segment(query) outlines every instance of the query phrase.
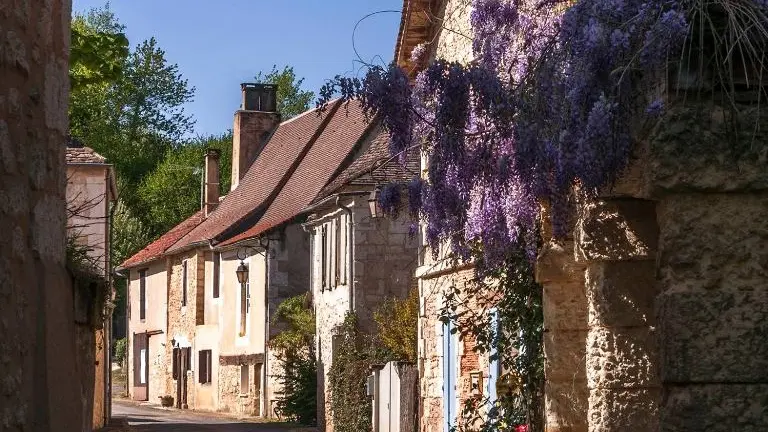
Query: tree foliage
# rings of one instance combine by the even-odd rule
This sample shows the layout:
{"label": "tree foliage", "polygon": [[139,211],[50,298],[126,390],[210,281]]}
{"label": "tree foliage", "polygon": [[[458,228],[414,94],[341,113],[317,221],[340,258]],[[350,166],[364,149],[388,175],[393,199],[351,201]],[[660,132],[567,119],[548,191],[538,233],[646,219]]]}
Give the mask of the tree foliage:
{"label": "tree foliage", "polygon": [[169,150],[157,167],[144,178],[138,189],[139,198],[150,230],[155,233],[165,232],[201,208],[202,183],[204,174],[204,157],[206,149],[217,149],[220,153],[220,192],[222,196],[230,190],[231,176],[232,136],[228,133],[216,136],[199,137],[183,145]]}
{"label": "tree foliage", "polygon": [[260,83],[276,84],[278,86],[277,91],[277,107],[283,118],[284,119],[289,119],[308,110],[310,103],[314,97],[314,92],[303,90],[301,87],[304,81],[304,78],[297,79],[292,66],[285,66],[280,71],[275,64],[269,73],[260,72],[256,75],[255,80]]}
{"label": "tree foliage", "polygon": [[392,298],[387,300],[374,311],[374,320],[377,324],[378,336],[383,346],[390,351],[392,360],[399,360],[413,362],[417,361],[417,330],[419,303],[419,294],[418,289],[412,289],[407,297],[403,299]]}
{"label": "tree foliage", "polygon": [[280,415],[304,425],[315,425],[317,421],[317,369],[314,344],[315,338],[315,316],[310,307],[308,295],[298,295],[282,302],[278,307],[272,319],[272,325],[282,330],[270,340],[270,346],[277,355],[281,372],[279,379],[282,389],[278,399],[276,408]]}

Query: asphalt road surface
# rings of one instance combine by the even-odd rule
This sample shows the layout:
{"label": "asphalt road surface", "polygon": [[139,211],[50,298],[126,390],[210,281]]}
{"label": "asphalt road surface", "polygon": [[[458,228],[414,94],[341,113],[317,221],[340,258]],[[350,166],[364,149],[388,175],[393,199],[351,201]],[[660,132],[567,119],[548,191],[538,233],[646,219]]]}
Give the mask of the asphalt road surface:
{"label": "asphalt road surface", "polygon": [[113,404],[113,418],[127,418],[132,431],[141,432],[265,432],[291,432],[291,428],[278,424],[247,422],[212,414],[211,415],[186,411],[161,409],[156,407],[140,405],[130,402],[115,400]]}

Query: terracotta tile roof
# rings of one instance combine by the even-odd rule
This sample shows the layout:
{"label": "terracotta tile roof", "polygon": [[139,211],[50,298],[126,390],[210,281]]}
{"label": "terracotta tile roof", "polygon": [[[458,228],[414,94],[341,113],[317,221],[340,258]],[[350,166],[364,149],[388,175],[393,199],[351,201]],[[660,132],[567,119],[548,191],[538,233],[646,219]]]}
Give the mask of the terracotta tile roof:
{"label": "terracotta tile roof", "polygon": [[105,164],[107,159],[97,153],[92,148],[86,147],[72,147],[68,146],[66,149],[66,164]]}
{"label": "terracotta tile roof", "polygon": [[169,250],[171,252],[180,250],[196,244],[228,237],[252,226],[258,221],[284,184],[310,146],[315,136],[322,131],[322,127],[335,113],[341,101],[333,101],[323,114],[319,115],[314,109],[280,124],[256,160],[251,166],[237,187],[226,196],[204,222],[190,232]]}
{"label": "terracotta tile roof", "polygon": [[372,185],[397,181],[408,181],[419,174],[419,154],[417,148],[409,153],[404,165],[397,160],[392,158],[389,151],[389,136],[385,131],[377,130],[375,135],[355,158],[353,162],[322,189],[312,202],[315,203],[333,194],[348,185]]}
{"label": "terracotta tile roof", "polygon": [[362,111],[361,103],[352,100],[346,107],[339,108],[288,181],[264,214],[255,225],[241,233],[223,241],[221,245],[232,244],[242,240],[255,237],[270,229],[289,221],[301,215],[306,208],[329,181],[341,172],[348,163],[353,151],[360,147],[366,134],[371,128]]}
{"label": "terracotta tile roof", "polygon": [[134,267],[154,260],[162,257],[169,248],[185,235],[200,224],[203,219],[203,215],[202,211],[198,211],[187,219],[170,230],[122,263],[118,268],[123,269]]}

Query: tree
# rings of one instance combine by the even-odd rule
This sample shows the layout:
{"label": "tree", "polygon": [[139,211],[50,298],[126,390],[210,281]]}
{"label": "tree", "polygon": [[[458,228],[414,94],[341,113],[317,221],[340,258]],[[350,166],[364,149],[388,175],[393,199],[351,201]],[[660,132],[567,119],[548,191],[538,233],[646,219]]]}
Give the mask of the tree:
{"label": "tree", "polygon": [[301,87],[304,81],[304,78],[297,79],[292,66],[285,66],[281,71],[274,64],[272,70],[268,73],[259,72],[254,79],[260,83],[276,84],[278,86],[277,93],[277,107],[284,119],[288,119],[304,112],[308,110],[310,102],[315,96],[313,92],[302,90]]}
{"label": "tree", "polygon": [[168,151],[160,164],[143,180],[138,189],[138,196],[146,212],[146,218],[152,232],[157,233],[165,232],[201,208],[201,185],[205,150],[209,148],[220,150],[220,194],[225,194],[229,191],[231,176],[232,134],[228,133],[217,136],[200,137],[191,142]]}

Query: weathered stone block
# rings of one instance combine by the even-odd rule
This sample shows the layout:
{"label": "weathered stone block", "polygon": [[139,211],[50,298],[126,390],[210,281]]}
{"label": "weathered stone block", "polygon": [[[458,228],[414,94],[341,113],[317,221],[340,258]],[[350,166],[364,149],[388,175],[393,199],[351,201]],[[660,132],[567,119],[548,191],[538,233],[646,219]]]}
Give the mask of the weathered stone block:
{"label": "weathered stone block", "polygon": [[587,428],[588,392],[586,386],[586,382],[577,380],[570,382],[565,382],[559,383],[547,382],[545,386],[545,419],[546,425],[545,430],[548,432],[586,432]]}
{"label": "weathered stone block", "polygon": [[586,346],[587,330],[577,330],[567,331],[559,330],[557,331],[549,331],[544,333],[545,377],[548,381],[559,382],[582,381],[586,378],[585,371]]}
{"label": "weathered stone block", "polygon": [[588,265],[586,271],[586,292],[589,308],[588,321],[590,326],[645,326],[652,325],[655,321],[655,313],[654,308],[658,287],[655,277],[656,269],[655,261],[650,260],[636,261],[593,262]]}
{"label": "weathered stone block", "polygon": [[658,299],[659,308],[658,312],[662,361],[663,381],[671,382],[768,382],[768,345],[765,340],[768,333],[768,292],[764,286],[734,292],[726,291],[665,292]]}
{"label": "weathered stone block", "polygon": [[587,344],[586,371],[588,384],[591,389],[604,388],[622,389],[637,387],[651,387],[660,385],[658,366],[658,348],[655,331],[647,327],[614,328],[596,327],[589,331]]}
{"label": "weathered stone block", "polygon": [[706,289],[731,290],[753,287],[757,283],[765,283],[768,277],[768,193],[758,194],[711,194],[671,195],[659,203],[658,212],[660,235],[659,271],[663,290],[673,290],[677,291]]}
{"label": "weathered stone block", "polygon": [[657,251],[658,233],[658,227],[656,223],[656,204],[652,201],[636,199],[611,199],[591,201],[581,204],[579,218],[576,224],[575,233],[576,246],[575,251],[577,260],[584,261],[605,261],[639,259],[647,259],[653,257]]}
{"label": "weathered stone block", "polygon": [[585,285],[581,283],[560,284],[552,283],[543,285],[543,304],[544,324],[545,328],[551,331],[564,330],[588,330],[587,311],[587,299]]}
{"label": "weathered stone block", "polygon": [[651,154],[649,168],[651,179],[656,193],[675,191],[697,191],[704,192],[723,191],[768,190],[768,147],[756,144],[768,141],[768,130],[762,127],[758,129],[753,127],[756,121],[766,125],[766,111],[755,107],[740,107],[739,134],[735,139],[733,124],[719,107],[704,107],[697,104],[693,106],[679,106],[669,109],[667,114],[660,121],[649,140]]}
{"label": "weathered stone block", "polygon": [[544,284],[552,282],[577,282],[583,280],[584,263],[577,263],[574,257],[574,245],[573,241],[563,242],[550,241],[543,246],[538,255],[535,269],[537,282]]}
{"label": "weathered stone block", "polygon": [[614,432],[657,431],[659,426],[659,402],[661,394],[661,389],[652,389],[635,389],[631,390],[617,389],[594,389],[590,391],[589,400],[589,410],[588,415],[590,432]]}
{"label": "weathered stone block", "polygon": [[660,412],[661,422],[660,432],[681,432],[696,431],[719,432],[762,432],[768,430],[768,384],[729,384],[675,386],[668,388],[662,403]]}

